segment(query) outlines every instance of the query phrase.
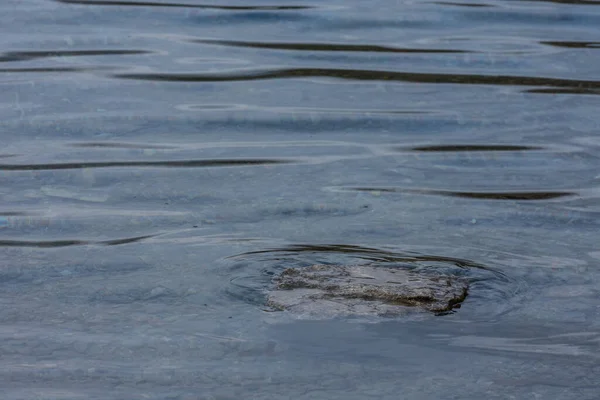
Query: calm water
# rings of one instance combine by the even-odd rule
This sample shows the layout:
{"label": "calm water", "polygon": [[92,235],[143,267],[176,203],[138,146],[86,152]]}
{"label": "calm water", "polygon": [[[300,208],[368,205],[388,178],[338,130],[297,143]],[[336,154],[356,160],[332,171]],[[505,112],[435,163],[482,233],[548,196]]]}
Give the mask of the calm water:
{"label": "calm water", "polygon": [[[600,388],[600,75],[600,2],[589,0],[435,2],[269,0],[200,2],[72,0],[5,0],[0,3],[0,381],[3,399],[178,399],[597,399]],[[362,263],[374,260],[458,272],[472,280],[471,294],[460,310],[447,316],[419,315],[403,318],[312,320],[263,310],[264,293],[274,272],[315,263]]]}

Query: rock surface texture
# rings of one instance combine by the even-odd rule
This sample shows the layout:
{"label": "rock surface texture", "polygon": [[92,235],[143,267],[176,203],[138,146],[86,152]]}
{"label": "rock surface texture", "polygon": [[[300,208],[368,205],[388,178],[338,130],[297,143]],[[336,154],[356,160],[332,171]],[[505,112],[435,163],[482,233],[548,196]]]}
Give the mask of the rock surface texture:
{"label": "rock surface texture", "polygon": [[273,279],[274,287],[267,294],[267,305],[275,310],[285,310],[302,316],[323,318],[339,316],[364,315],[399,315],[416,310],[444,313],[458,307],[468,294],[468,282],[460,277],[432,275],[401,268],[393,268],[371,265],[348,266],[338,265],[314,265],[306,268],[288,268]]}

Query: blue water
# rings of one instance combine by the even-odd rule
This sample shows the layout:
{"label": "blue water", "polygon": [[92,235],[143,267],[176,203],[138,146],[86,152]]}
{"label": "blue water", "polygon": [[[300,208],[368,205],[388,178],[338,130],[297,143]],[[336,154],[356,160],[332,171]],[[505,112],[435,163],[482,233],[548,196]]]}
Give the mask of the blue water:
{"label": "blue water", "polygon": [[[600,388],[600,148],[597,113],[600,106],[600,3],[592,0],[444,2],[332,1],[196,1],[4,0],[0,5],[0,390],[2,399],[161,399],[597,399]],[[383,263],[400,261],[445,271],[459,269],[472,283],[468,298],[457,312],[442,316],[419,314],[394,318],[310,318],[267,310],[263,303],[274,272],[319,263]]]}

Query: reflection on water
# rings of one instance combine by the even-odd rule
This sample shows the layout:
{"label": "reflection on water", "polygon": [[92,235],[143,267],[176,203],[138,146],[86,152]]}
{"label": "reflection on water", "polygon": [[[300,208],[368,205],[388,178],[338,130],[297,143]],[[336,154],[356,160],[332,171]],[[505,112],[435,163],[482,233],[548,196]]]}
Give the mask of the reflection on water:
{"label": "reflection on water", "polygon": [[[597,399],[600,321],[598,252],[600,143],[597,131],[600,2],[588,0],[421,2],[202,1],[34,0],[0,2],[0,322],[2,399],[226,399],[253,398],[382,399],[499,398]],[[445,316],[307,320],[265,310],[265,293],[278,271],[318,264],[372,264],[411,269],[417,273],[459,276],[469,281],[471,292],[461,308]]]}

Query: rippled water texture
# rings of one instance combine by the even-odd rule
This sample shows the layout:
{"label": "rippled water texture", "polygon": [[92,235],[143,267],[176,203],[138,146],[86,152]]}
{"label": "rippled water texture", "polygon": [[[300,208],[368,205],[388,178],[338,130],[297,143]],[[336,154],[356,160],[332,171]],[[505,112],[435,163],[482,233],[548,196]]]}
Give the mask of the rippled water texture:
{"label": "rippled water texture", "polygon": [[[600,392],[600,127],[600,2],[592,0],[482,1],[459,2],[262,0],[232,1],[7,0],[0,2],[0,385],[3,400],[58,399],[188,400],[279,399],[597,399]],[[446,315],[423,313],[400,317],[303,318],[265,308],[266,294],[278,272],[319,263],[388,266],[467,279],[470,291],[461,307]]]}

